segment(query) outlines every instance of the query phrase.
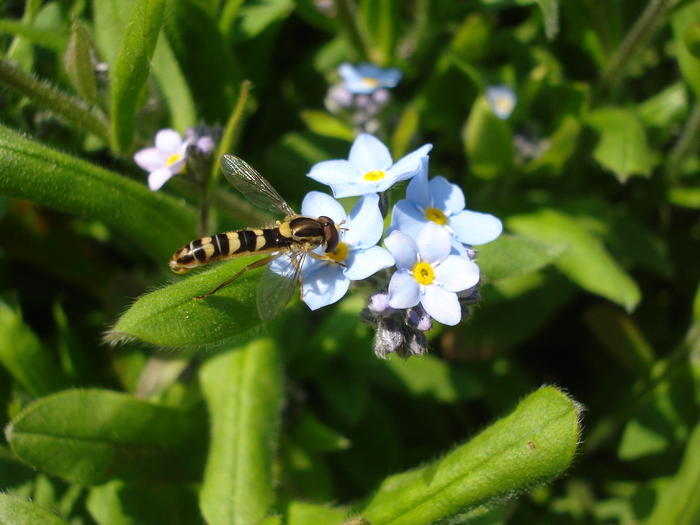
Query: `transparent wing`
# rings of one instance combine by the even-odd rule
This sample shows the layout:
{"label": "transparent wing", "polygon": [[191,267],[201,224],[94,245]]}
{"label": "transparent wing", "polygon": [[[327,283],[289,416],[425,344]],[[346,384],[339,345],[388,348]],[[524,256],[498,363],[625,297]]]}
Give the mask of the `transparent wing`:
{"label": "transparent wing", "polygon": [[295,289],[306,253],[301,251],[281,255],[274,260],[266,267],[259,283],[257,299],[258,310],[261,320],[270,321],[279,315],[289,301]]}
{"label": "transparent wing", "polygon": [[283,213],[286,216],[295,215],[294,212],[274,188],[253,168],[247,163],[238,157],[232,155],[224,154],[221,158],[221,167],[225,177],[232,184],[252,203],[261,208]]}

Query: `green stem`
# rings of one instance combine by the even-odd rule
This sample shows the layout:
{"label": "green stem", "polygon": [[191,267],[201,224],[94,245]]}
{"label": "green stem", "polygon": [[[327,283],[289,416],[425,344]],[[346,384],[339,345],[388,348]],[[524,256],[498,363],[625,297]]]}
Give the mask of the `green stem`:
{"label": "green stem", "polygon": [[677,179],[680,169],[682,163],[693,148],[697,147],[697,139],[700,132],[700,102],[696,101],[687,120],[680,136],[668,156],[666,171],[667,178],[669,183],[673,182]]}
{"label": "green stem", "polygon": [[51,111],[61,118],[82,130],[96,135],[106,143],[109,143],[109,124],[106,117],[97,109],[89,106],[82,100],[71,96],[59,90],[47,83],[41,81],[19,70],[6,61],[0,59],[0,83],[4,84],[30,99],[38,105]]}
{"label": "green stem", "polygon": [[609,62],[605,73],[601,81],[601,86],[604,88],[616,85],[622,78],[630,59],[637,53],[663,19],[664,19],[666,14],[678,0],[651,0],[632,28],[627,34],[624,40],[615,53]]}
{"label": "green stem", "polygon": [[357,7],[352,0],[334,0],[334,4],[339,18],[353,47],[358,54],[360,60],[367,61],[371,61],[371,55],[368,35],[360,26],[358,22]]}

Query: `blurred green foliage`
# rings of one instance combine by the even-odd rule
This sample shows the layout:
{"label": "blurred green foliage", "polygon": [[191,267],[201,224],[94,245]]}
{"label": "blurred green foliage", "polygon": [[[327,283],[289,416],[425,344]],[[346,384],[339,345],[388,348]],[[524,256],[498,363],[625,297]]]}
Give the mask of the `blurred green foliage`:
{"label": "blurred green foliage", "polygon": [[[539,0],[53,0],[7,0],[0,4],[0,398],[4,440],[0,445],[0,523],[290,524],[401,523],[695,524],[699,522],[700,292],[700,119],[699,0],[667,0],[602,2]],[[256,270],[203,303],[190,301],[242,267],[244,262],[225,263],[170,285],[169,255],[200,234],[258,225],[272,219],[243,200],[215,173],[204,188],[176,176],[160,192],[150,192],[132,156],[165,127],[222,126],[218,153],[234,152],[255,166],[296,210],[307,191],[323,189],[305,175],[315,162],[345,157],[357,127],[347,113],[330,111],[324,101],[343,61],[399,67],[405,75],[379,116],[376,131],[396,159],[423,143],[432,143],[430,175],[441,174],[464,188],[469,209],[498,215],[507,232],[479,250],[483,298],[466,323],[430,331],[430,353],[421,359],[380,361],[372,354],[372,331],[358,317],[370,288],[358,288],[337,304],[312,313],[296,299],[278,320],[263,326],[255,313]],[[510,117],[498,119],[484,93],[492,85],[508,85],[518,97]]]}

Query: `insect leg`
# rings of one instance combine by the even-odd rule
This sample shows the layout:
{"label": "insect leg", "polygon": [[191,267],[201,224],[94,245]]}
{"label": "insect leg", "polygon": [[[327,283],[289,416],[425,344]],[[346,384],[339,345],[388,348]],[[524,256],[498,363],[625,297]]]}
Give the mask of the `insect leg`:
{"label": "insect leg", "polygon": [[277,256],[277,254],[263,258],[250,264],[245,267],[231,278],[225,281],[219,285],[209,292],[201,296],[196,296],[192,299],[202,299],[210,296],[222,288],[226,286],[231,283],[244,273],[245,271],[257,268],[263,266],[269,262]]}

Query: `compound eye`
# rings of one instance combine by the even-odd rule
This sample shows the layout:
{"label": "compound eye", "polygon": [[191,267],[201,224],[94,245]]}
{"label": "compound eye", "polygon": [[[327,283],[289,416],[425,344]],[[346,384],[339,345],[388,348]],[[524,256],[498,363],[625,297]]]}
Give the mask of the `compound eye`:
{"label": "compound eye", "polygon": [[334,221],[330,218],[322,215],[318,220],[322,224],[324,233],[325,243],[324,249],[326,253],[334,252],[337,247],[340,240],[340,235],[338,230],[335,225]]}

